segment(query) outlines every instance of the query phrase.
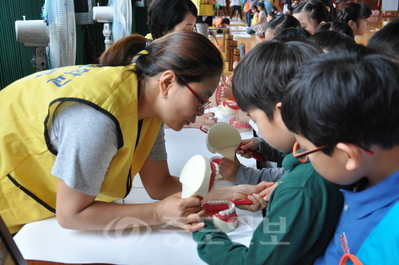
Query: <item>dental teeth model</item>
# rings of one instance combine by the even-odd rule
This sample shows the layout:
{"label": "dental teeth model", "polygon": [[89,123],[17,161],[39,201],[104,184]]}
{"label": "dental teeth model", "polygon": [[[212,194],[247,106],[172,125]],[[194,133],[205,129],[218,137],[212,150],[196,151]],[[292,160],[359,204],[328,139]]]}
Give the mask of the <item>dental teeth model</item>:
{"label": "dental teeth model", "polygon": [[234,117],[229,121],[230,125],[231,125],[237,129],[240,133],[243,132],[248,132],[252,130],[252,126],[247,122],[239,122],[236,117]]}
{"label": "dental teeth model", "polygon": [[237,111],[239,108],[236,102],[231,100],[224,100],[226,101],[222,101],[218,107],[224,115],[234,115],[238,112]]}
{"label": "dental teeth model", "polygon": [[215,168],[216,177],[215,175],[216,180],[222,179],[222,177],[219,173],[219,164],[220,164],[223,157],[221,156],[215,156],[210,158],[210,162],[214,164]]}
{"label": "dental teeth model", "polygon": [[223,100],[224,88],[223,84],[219,83],[218,87],[217,88],[215,93],[215,97],[216,105],[219,106],[219,105],[222,101]]}
{"label": "dental teeth model", "polygon": [[205,208],[208,216],[211,217],[216,228],[223,232],[227,233],[237,228],[238,224],[238,217],[236,212],[234,203],[230,201],[220,200],[218,201],[209,201],[203,204]]}
{"label": "dental teeth model", "polygon": [[186,198],[190,197],[199,196],[205,197],[212,188],[216,179],[216,176],[218,172],[218,165],[212,162],[207,158],[201,155],[195,155],[185,164],[180,175],[180,181],[182,184],[182,198]]}

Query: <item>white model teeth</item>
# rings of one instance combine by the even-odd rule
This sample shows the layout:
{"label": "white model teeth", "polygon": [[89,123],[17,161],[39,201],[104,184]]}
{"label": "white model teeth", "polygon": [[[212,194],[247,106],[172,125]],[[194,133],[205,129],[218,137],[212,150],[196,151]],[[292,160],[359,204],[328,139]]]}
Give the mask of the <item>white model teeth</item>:
{"label": "white model teeth", "polygon": [[[212,216],[212,220],[216,228],[223,232],[227,233],[237,228],[238,224],[239,224],[235,210],[235,205],[231,201],[223,200],[219,200],[217,201],[209,201],[208,203],[212,205],[227,205],[228,209],[220,211]],[[222,209],[226,208],[226,206],[221,206]],[[218,207],[220,206],[216,206],[214,207]]]}
{"label": "white model teeth", "polygon": [[219,173],[219,166],[216,162],[212,162],[215,167],[215,175],[218,175]]}
{"label": "white model teeth", "polygon": [[231,214],[235,212],[235,205],[231,201],[223,200],[217,200],[213,201],[209,201],[208,203],[213,205],[222,204],[227,204],[229,208],[225,210],[219,212],[220,215],[225,216]]}
{"label": "white model teeth", "polygon": [[232,206],[234,207],[220,212],[218,213],[223,216],[231,214],[234,212],[235,212],[235,206]]}

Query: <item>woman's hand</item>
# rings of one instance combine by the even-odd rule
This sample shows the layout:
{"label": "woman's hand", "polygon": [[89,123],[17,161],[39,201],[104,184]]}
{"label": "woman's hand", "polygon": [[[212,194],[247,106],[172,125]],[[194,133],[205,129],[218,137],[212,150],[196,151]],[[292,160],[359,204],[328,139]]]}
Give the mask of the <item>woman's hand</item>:
{"label": "woman's hand", "polygon": [[267,196],[271,191],[268,189],[276,183],[272,182],[268,182],[264,181],[256,185],[250,185],[244,184],[246,185],[226,186],[217,186],[219,185],[214,186],[212,190],[207,194],[203,201],[204,202],[212,200],[231,200],[229,201],[247,198],[248,195],[258,194],[262,197]]}
{"label": "woman's hand", "polygon": [[194,128],[198,128],[201,126],[205,126],[210,127],[216,123],[217,123],[217,119],[214,112],[207,112],[200,116],[197,116],[195,121],[194,123],[190,123],[190,125],[184,127]]}
{"label": "woman's hand", "polygon": [[155,211],[156,219],[161,223],[165,223],[177,227],[179,227],[191,232],[198,231],[204,227],[204,222],[202,222],[205,216],[205,211],[202,207],[201,200],[202,198],[197,197],[181,198],[181,192],[178,192],[158,202],[157,201],[158,206],[156,212]]}

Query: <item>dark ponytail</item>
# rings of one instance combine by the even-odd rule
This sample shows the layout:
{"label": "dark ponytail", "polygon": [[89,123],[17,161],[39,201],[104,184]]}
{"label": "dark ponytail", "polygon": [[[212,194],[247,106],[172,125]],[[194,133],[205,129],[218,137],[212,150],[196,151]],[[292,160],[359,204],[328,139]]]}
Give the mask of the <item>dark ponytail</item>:
{"label": "dark ponytail", "polygon": [[338,20],[342,22],[347,23],[351,20],[357,23],[358,23],[360,19],[365,19],[371,16],[372,12],[370,7],[366,4],[362,3],[351,2],[353,3],[349,3],[339,10],[338,15]]}
{"label": "dark ponytail", "polygon": [[145,49],[146,45],[147,39],[142,36],[138,34],[133,34],[121,39],[113,44],[101,55],[100,60],[100,66],[124,66],[128,65],[132,63],[133,57],[141,51]]}
{"label": "dark ponytail", "polygon": [[167,35],[152,42],[148,49],[148,54],[144,54],[138,57],[136,63],[137,72],[140,78],[143,79],[154,76],[161,72],[168,70],[173,70],[179,78],[187,83],[192,82],[200,82],[206,77],[219,75],[222,73],[224,64],[220,52],[210,40],[202,35],[195,32],[187,32],[179,31]]}

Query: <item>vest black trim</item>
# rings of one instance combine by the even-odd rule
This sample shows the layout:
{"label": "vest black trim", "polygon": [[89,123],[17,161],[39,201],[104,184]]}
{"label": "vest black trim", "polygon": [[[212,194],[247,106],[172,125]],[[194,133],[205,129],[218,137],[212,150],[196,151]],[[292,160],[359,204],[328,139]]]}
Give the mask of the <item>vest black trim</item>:
{"label": "vest black trim", "polygon": [[[130,167],[129,171],[126,184],[126,192],[124,198],[126,198],[129,194],[131,190],[132,186],[133,179],[132,178],[131,173],[131,169]],[[138,121],[138,134],[136,140],[135,148],[137,148],[139,141],[141,133],[141,132],[143,121],[142,119]]]}
{"label": "vest black trim", "polygon": [[[116,126],[117,134],[118,150],[123,146],[123,139],[121,130],[119,124],[118,120],[111,114],[98,106],[89,101],[73,98],[60,98],[55,100],[50,103],[50,106],[55,103],[60,101],[64,102],[65,101],[74,101],[86,104],[105,114],[112,119]],[[51,212],[55,214],[57,211],[42,200],[27,189],[21,185],[9,174],[7,176],[12,183],[37,202],[45,208]],[[48,114],[45,120],[45,138],[48,148],[53,154],[57,155],[58,152],[51,147],[50,141],[48,132],[46,124],[47,124],[50,115]],[[124,198],[130,193],[132,187],[132,183],[131,168],[128,174],[126,185],[126,192]],[[136,141],[136,149],[138,144],[141,132],[142,125],[144,120],[138,120],[138,133]]]}
{"label": "vest black trim", "polygon": [[45,208],[51,212],[55,214],[56,212],[56,210],[43,201],[31,192],[21,185],[13,178],[12,178],[10,174],[7,174],[7,176],[13,184],[23,191],[23,192],[29,196]]}
{"label": "vest black trim", "polygon": [[[123,147],[124,143],[121,129],[119,123],[119,121],[109,112],[103,109],[97,105],[89,101],[77,98],[58,98],[50,103],[49,107],[50,106],[58,102],[72,101],[82,103],[92,107],[95,109],[108,116],[115,124],[117,136],[117,148],[119,149]],[[50,116],[50,114],[48,114],[44,122],[44,135],[46,143],[47,146],[49,151],[55,155],[57,155],[58,152],[53,148],[50,141],[49,134],[47,128],[48,120]]]}

